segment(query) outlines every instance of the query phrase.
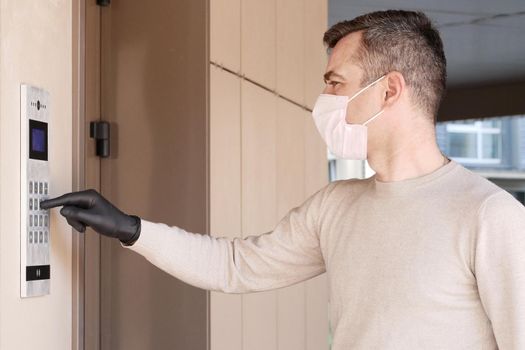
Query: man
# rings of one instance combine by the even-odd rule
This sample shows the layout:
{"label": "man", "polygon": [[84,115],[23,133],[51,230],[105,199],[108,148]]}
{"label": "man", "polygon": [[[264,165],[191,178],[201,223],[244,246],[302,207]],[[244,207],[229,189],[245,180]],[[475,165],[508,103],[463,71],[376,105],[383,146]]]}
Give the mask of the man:
{"label": "man", "polygon": [[314,121],[331,151],[342,158],[367,160],[376,173],[370,178],[335,181],[322,188],[285,216],[271,232],[237,239],[218,238],[197,234],[123,213],[93,190],[71,193],[41,203],[44,209],[62,205],[61,213],[73,227],[82,233],[88,225],[99,233],[119,239],[124,247],[135,251],[163,270],[194,286],[229,293],[245,293],[285,287],[327,272],[330,290],[333,349],[525,349],[525,208],[506,191],[444,156],[436,145],[435,128],[437,111],[445,89],[446,64],[440,37],[425,14],[406,11],[387,11],[370,13],[335,25],[323,35],[330,54],[325,76],[326,85],[313,110]]}

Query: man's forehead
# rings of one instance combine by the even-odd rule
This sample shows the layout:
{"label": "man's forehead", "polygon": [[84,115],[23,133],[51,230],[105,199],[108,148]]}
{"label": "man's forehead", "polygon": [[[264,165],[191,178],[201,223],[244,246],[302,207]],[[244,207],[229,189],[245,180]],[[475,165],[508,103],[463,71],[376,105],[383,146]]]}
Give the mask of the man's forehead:
{"label": "man's forehead", "polygon": [[358,50],[360,46],[361,35],[362,36],[361,32],[353,32],[340,39],[335,46],[331,51],[330,55],[330,59],[334,58],[333,59],[337,61],[345,61],[350,60],[354,57]]}
{"label": "man's forehead", "polygon": [[353,32],[339,40],[335,47],[331,50],[327,66],[326,73],[332,72],[342,74],[349,69],[351,69],[355,64],[354,58],[359,46],[361,36],[361,32]]}

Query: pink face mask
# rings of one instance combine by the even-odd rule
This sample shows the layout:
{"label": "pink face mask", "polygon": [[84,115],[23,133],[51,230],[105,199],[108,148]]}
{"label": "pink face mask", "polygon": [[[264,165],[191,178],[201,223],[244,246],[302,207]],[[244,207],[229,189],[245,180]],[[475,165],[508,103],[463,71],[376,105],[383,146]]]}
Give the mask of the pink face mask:
{"label": "pink face mask", "polygon": [[383,79],[387,75],[384,75],[363,88],[351,97],[328,94],[320,94],[316,102],[312,113],[316,126],[325,142],[331,153],[338,158],[344,159],[363,160],[367,158],[367,124],[381,114],[384,110],[381,110],[362,124],[350,124],[346,122],[347,107],[349,102],[373,85]]}

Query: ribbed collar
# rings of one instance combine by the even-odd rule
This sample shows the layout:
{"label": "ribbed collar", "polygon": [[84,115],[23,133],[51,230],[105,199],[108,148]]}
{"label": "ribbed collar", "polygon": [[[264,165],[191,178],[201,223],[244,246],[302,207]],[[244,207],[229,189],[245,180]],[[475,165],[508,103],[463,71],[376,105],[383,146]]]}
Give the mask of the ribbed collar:
{"label": "ribbed collar", "polygon": [[387,182],[383,182],[376,179],[376,174],[370,177],[370,185],[374,193],[381,195],[392,195],[405,194],[422,187],[424,185],[437,180],[451,174],[459,165],[458,163],[451,159],[448,163],[433,171],[432,172],[418,177],[406,179],[398,181]]}

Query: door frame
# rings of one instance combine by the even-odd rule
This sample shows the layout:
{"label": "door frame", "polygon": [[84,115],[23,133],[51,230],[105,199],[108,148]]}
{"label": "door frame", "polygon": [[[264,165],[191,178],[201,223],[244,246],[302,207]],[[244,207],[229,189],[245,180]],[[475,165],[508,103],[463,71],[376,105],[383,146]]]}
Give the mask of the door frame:
{"label": "door frame", "polygon": [[[89,137],[87,124],[91,121],[100,119],[100,8],[94,0],[73,0],[72,5],[72,114],[72,190],[77,191],[92,188],[100,190],[100,159],[94,153],[93,145],[86,141]],[[85,233],[81,234],[73,230],[72,245],[72,349],[77,350],[91,349],[100,350],[100,237],[88,227]]]}
{"label": "door frame", "polygon": [[[72,5],[72,123],[72,191],[82,190],[84,182],[84,155],[82,151],[84,142],[82,133],[85,102],[84,96],[85,70],[85,11],[84,0],[73,0]],[[77,234],[73,234],[72,239],[72,336],[71,348],[75,350],[83,350],[84,336],[83,328],[84,322],[84,239]]]}

